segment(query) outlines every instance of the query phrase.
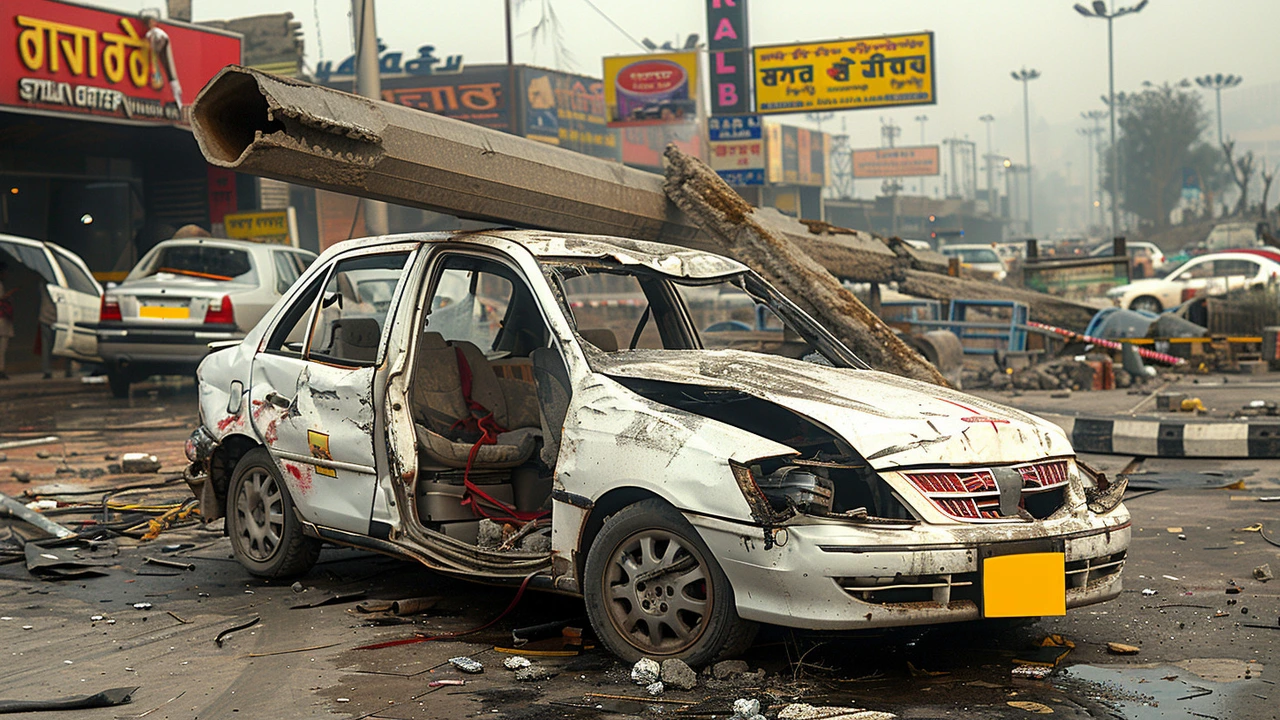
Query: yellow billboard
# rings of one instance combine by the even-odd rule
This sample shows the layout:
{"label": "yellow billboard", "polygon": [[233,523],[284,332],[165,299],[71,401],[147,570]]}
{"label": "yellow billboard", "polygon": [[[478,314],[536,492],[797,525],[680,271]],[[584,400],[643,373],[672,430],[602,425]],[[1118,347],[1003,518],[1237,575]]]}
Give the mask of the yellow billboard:
{"label": "yellow billboard", "polygon": [[237,213],[228,213],[224,218],[225,238],[237,239],[298,247],[296,214],[293,206],[283,210],[252,211]]}
{"label": "yellow billboard", "polygon": [[692,122],[697,116],[698,66],[698,51],[675,53],[606,57],[603,61],[605,103],[610,127],[619,127]]}
{"label": "yellow billboard", "polygon": [[850,39],[810,43],[754,47],[754,83],[757,112],[762,114],[807,112],[931,104],[936,102],[934,55],[934,36],[932,32]]}

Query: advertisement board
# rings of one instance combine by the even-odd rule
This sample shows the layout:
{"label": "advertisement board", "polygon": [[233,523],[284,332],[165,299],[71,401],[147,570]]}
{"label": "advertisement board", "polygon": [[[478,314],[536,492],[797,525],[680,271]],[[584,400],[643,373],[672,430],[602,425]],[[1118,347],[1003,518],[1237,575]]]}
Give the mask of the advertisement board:
{"label": "advertisement board", "polygon": [[754,48],[754,88],[757,112],[762,114],[825,111],[932,104],[936,102],[933,32],[759,47]]}
{"label": "advertisement board", "polygon": [[706,8],[710,87],[711,92],[710,105],[712,116],[745,114],[752,112],[749,38],[747,0],[706,0]]}
{"label": "advertisement board", "polygon": [[661,172],[663,167],[663,152],[668,144],[674,144],[684,152],[700,159],[706,159],[702,135],[696,122],[686,122],[677,124],[624,127],[619,130],[623,163],[630,166]]}
{"label": "advertisement board", "polygon": [[688,122],[697,116],[698,64],[698,51],[674,53],[608,57],[603,59],[605,95],[609,125],[616,127]]}
{"label": "advertisement board", "polygon": [[240,36],[186,24],[151,20],[155,28],[138,16],[51,0],[6,0],[0,13],[0,105],[16,110],[63,113],[142,123],[185,124],[185,108],[209,79],[226,65],[241,62]]}
{"label": "advertisement board", "polygon": [[[513,131],[507,97],[508,68],[504,65],[476,65],[456,74],[409,76],[382,79],[382,98],[387,101],[499,130],[509,132]],[[348,84],[330,84],[340,90],[351,91]]]}
{"label": "advertisement board", "polygon": [[759,116],[751,115],[733,116],[712,117],[708,118],[708,130],[709,140],[713,142],[758,139],[762,139],[762,121]]}
{"label": "advertisement board", "polygon": [[223,219],[225,236],[230,239],[236,239],[298,247],[296,214],[293,206],[286,209],[243,212],[226,214]]}
{"label": "advertisement board", "polygon": [[765,125],[766,151],[766,178],[769,183],[820,187],[829,184],[829,164],[827,160],[830,149],[830,136],[820,132],[801,128],[770,123]]}
{"label": "advertisement board", "polygon": [[929,146],[862,149],[852,151],[852,175],[856,178],[879,178],[921,176],[935,176],[940,173],[939,146]]}
{"label": "advertisement board", "polygon": [[524,121],[523,132],[525,137],[604,159],[619,161],[622,157],[619,131],[608,126],[603,82],[598,79],[543,69],[521,67],[521,86]]}

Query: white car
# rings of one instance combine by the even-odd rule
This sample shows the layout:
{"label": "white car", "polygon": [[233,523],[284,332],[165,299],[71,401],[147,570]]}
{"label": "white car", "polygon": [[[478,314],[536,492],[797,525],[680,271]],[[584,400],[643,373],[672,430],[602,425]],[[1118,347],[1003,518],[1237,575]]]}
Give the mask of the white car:
{"label": "white car", "polygon": [[[1163,251],[1153,243],[1140,241],[1126,243],[1126,248],[1131,261],[1144,257],[1150,259],[1152,271],[1160,271],[1166,263],[1166,257]],[[1096,247],[1090,252],[1090,256],[1097,257],[1111,256],[1115,247],[1111,244],[1104,244]]]}
{"label": "white car", "polygon": [[993,246],[988,244],[955,244],[941,247],[938,252],[948,257],[959,257],[962,268],[968,269],[999,282],[1004,280],[1007,275],[1007,269],[1004,261]]}
{"label": "white car", "polygon": [[1111,289],[1106,295],[1115,305],[1129,309],[1160,313],[1200,294],[1222,294],[1228,291],[1264,284],[1280,275],[1280,252],[1258,249],[1206,254],[1193,258],[1163,278],[1141,280]]}
{"label": "white car", "polygon": [[[38,274],[46,283],[46,288],[56,309],[57,319],[53,326],[55,332],[53,354],[83,362],[99,362],[96,336],[92,326],[97,318],[102,289],[82,259],[75,254],[53,243],[8,235],[0,234],[0,259],[6,255]],[[38,297],[31,300],[38,302]]]}
{"label": "white car", "polygon": [[[327,250],[240,344],[213,351],[198,369],[201,425],[187,442],[188,480],[207,522],[224,516],[236,559],[254,576],[284,577],[308,572],[324,541],[400,556],[451,576],[582,596],[596,636],[624,659],[680,657],[698,666],[746,648],[759,623],[832,630],[1048,615],[1117,597],[1131,532],[1121,483],[1109,485],[1077,461],[1063,430],[1033,416],[955,391],[868,369],[851,351],[747,267],[715,254],[646,242],[535,231],[496,230],[392,236],[345,242]],[[763,352],[705,349],[699,331],[712,304],[724,307],[726,322],[744,306],[730,295],[777,317],[802,360]],[[384,315],[349,314],[352,273],[395,272],[399,278]],[[699,297],[702,324],[694,324],[686,295]]]}
{"label": "white car", "polygon": [[[110,288],[102,297],[97,330],[98,349],[107,367],[110,389],[115,397],[128,397],[130,384],[151,375],[191,373],[209,351],[210,343],[240,341],[316,257],[311,252],[278,245],[208,238],[169,239],[150,249],[119,286]],[[375,303],[360,299],[371,309]]]}

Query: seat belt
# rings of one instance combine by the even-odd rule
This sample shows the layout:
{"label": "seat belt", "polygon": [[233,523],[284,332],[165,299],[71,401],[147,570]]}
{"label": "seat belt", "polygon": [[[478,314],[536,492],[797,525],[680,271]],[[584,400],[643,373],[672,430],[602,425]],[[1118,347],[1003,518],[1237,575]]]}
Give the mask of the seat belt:
{"label": "seat belt", "polygon": [[[480,448],[485,445],[496,444],[498,435],[508,430],[497,423],[493,413],[472,398],[472,371],[461,348],[454,346],[464,400],[470,414],[456,421],[450,429],[479,433],[479,437],[471,448],[464,471],[464,493],[462,505],[470,508],[476,516],[491,519],[508,518],[524,524],[550,514],[546,511],[520,511],[494,498],[470,481],[470,473]],[[498,514],[491,514],[482,506],[482,502],[495,509]]]}

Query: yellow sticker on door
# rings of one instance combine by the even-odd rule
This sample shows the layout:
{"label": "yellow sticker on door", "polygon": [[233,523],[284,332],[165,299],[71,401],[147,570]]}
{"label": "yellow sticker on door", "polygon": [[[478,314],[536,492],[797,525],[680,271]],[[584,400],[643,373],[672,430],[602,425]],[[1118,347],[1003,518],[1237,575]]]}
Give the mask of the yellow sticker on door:
{"label": "yellow sticker on door", "polygon": [[1025,617],[1065,615],[1065,558],[1063,553],[1050,552],[1003,555],[986,558],[982,567],[983,599],[983,617]]}
{"label": "yellow sticker on door", "polygon": [[[313,430],[308,430],[307,435],[311,456],[317,459],[331,461],[333,460],[329,447],[329,435]],[[316,473],[330,477],[338,477],[335,469],[317,463],[315,465]]]}

